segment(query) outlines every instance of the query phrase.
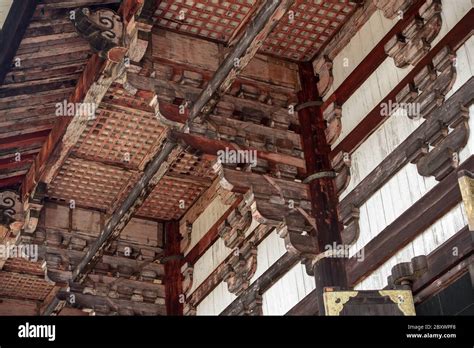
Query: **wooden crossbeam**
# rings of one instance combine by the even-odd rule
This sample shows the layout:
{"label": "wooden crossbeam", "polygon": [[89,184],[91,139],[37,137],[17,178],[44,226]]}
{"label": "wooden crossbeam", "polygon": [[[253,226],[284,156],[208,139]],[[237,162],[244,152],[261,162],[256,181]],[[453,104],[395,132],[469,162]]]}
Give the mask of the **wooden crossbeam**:
{"label": "wooden crossbeam", "polygon": [[[210,82],[208,86],[195,102],[189,116],[188,122],[192,121],[198,117],[204,107],[209,111],[216,104],[212,100],[218,95],[225,92],[237,75],[254,55],[269,33],[290,6],[293,1],[278,1],[274,0],[265,3],[249,25],[243,37],[227,57]],[[80,282],[94,266],[106,246],[118,236],[132,216],[139,208],[167,170],[169,165],[168,157],[177,152],[178,147],[175,139],[167,138],[161,150],[148,164],[141,178],[117,210],[115,211],[96,241],[91,247],[85,256],[73,271],[72,277],[73,281]],[[239,64],[235,65],[235,59],[239,59]],[[210,103],[210,107],[205,106]]]}
{"label": "wooden crossbeam", "polygon": [[[364,261],[362,262],[353,257],[349,259],[347,264],[348,280],[350,284],[357,284],[373,271],[379,267],[399,250],[406,245],[462,200],[457,180],[457,173],[453,172],[439,183],[384,229],[364,247]],[[469,157],[458,169],[474,170],[474,156]]]}
{"label": "wooden crossbeam", "polygon": [[389,118],[381,116],[381,110],[380,105],[384,103],[395,102],[396,95],[424,68],[425,68],[438,53],[448,45],[454,53],[472,34],[472,24],[474,21],[474,9],[471,9],[438,43],[424,58],[420,60],[416,66],[399,82],[383,100],[374,107],[364,119],[360,121],[356,127],[332,150],[330,155],[333,159],[340,151],[351,153],[381,125],[381,124]]}
{"label": "wooden crossbeam", "polygon": [[[26,176],[22,185],[22,196],[25,200],[39,181],[49,184],[53,179],[69,153],[76,143],[87,126],[89,115],[84,114],[71,117],[60,117],[56,122],[35,161]],[[68,102],[73,103],[89,103],[98,106],[113,82],[125,72],[125,60],[105,59],[100,57],[96,52],[88,61]],[[132,32],[136,23],[130,20],[140,9],[143,0],[124,0],[119,10],[123,20],[123,25],[127,28],[127,32]],[[130,47],[125,47],[125,51],[129,51]],[[116,52],[111,56],[117,55]]]}
{"label": "wooden crossbeam", "polygon": [[2,85],[7,74],[11,68],[11,64],[14,57],[20,44],[24,34],[35,11],[38,2],[34,0],[23,0],[21,1],[14,1],[11,7],[8,15],[0,32],[0,85]]}

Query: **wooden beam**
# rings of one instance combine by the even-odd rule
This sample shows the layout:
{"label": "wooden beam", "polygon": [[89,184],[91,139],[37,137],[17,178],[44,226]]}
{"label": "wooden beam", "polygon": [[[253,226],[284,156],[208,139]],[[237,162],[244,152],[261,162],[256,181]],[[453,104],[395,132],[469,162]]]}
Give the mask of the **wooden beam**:
{"label": "wooden beam", "polygon": [[266,291],[291,269],[299,260],[299,256],[287,252],[282,256],[271,266],[256,280],[236,299],[228,306],[224,310],[220,315],[236,315],[242,311],[241,309],[248,297],[252,297],[256,293],[261,295]]}
{"label": "wooden beam", "polygon": [[233,83],[236,77],[245,67],[254,56],[270,33],[279,21],[289,9],[295,0],[269,0],[264,3],[255,16],[248,25],[243,35],[239,39],[232,52],[228,54],[212,78],[208,83],[206,88],[201,93],[198,98],[193,104],[190,111],[190,120],[194,119],[199,113],[202,120],[210,113],[217,103],[221,95],[223,95]]}
{"label": "wooden beam", "polygon": [[304,159],[280,153],[276,153],[252,149],[244,146],[239,146],[223,140],[217,139],[210,139],[204,136],[186,133],[173,132],[177,138],[197,150],[209,155],[213,155],[216,156],[218,151],[227,149],[244,150],[253,150],[257,151],[257,157],[275,164],[282,163],[299,168],[303,173],[306,169]]}
{"label": "wooden beam", "polygon": [[25,32],[35,11],[38,2],[34,0],[14,0],[12,4],[4,24],[0,32],[0,85],[2,85],[6,75],[11,68],[12,62],[14,57],[23,38]]}
{"label": "wooden beam", "polygon": [[[355,257],[350,258],[347,264],[348,280],[349,284],[355,285],[361,281],[379,267],[399,250],[410,242],[461,201],[461,195],[458,184],[456,172],[453,172],[444,179],[415,203],[383,230],[364,247],[364,259],[362,262]],[[474,156],[470,156],[458,169],[474,170]]]}
{"label": "wooden beam", "polygon": [[192,249],[185,255],[184,262],[185,262],[193,266],[197,260],[209,249],[219,237],[218,230],[219,232],[219,227],[242,201],[242,197],[240,197],[234,201],[234,202],[227,210],[209,229],[206,233]]}
{"label": "wooden beam", "polygon": [[[413,283],[412,290],[414,294],[414,299],[415,303],[419,303],[428,296],[438,289],[435,281],[442,275],[459,265],[473,255],[474,241],[473,232],[465,227],[437,248],[430,253],[427,257],[428,268],[426,273],[425,273]],[[315,299],[316,295],[314,290],[305,297],[285,314],[291,316],[306,315],[316,315],[318,312],[318,305]],[[453,248],[457,248],[455,253],[453,253]]]}
{"label": "wooden beam", "polygon": [[322,106],[323,110],[327,109],[334,102],[341,106],[346,102],[349,98],[372,74],[385,60],[388,56],[385,52],[385,44],[396,35],[402,32],[418,13],[418,11],[427,0],[417,0],[407,11],[403,13],[403,18],[398,21],[392,28],[365,57],[352,72],[341,84],[332,95],[327,98]]}
{"label": "wooden beam", "polygon": [[407,84],[411,82],[416,75],[444,48],[448,45],[455,52],[472,34],[472,24],[474,21],[474,9],[471,9],[438,43],[397,85],[385,98],[372,109],[369,113],[331,152],[330,156],[333,158],[341,151],[351,153],[381,125],[387,118],[381,115],[381,110],[380,105],[384,103],[395,102],[395,97]]}
{"label": "wooden beam", "polygon": [[467,225],[466,226],[429,254],[427,259],[428,267],[427,271],[413,283],[412,290],[415,295],[414,298],[415,302],[421,302],[430,293],[432,293],[429,288],[432,287],[437,290],[440,286],[436,286],[435,281],[442,275],[457,265],[462,261],[470,257],[474,254],[474,231],[470,231]]}
{"label": "wooden beam", "polygon": [[350,219],[353,208],[358,208],[365,202],[378,190],[396,173],[411,160],[415,152],[420,149],[423,142],[427,142],[438,134],[441,129],[441,125],[449,125],[456,121],[456,119],[462,117],[462,107],[468,107],[474,100],[474,78],[471,78],[442,105],[431,112],[428,119],[413,132],[394,150],[341,201],[339,205],[339,212],[341,220],[345,222]]}
{"label": "wooden beam", "polygon": [[[141,178],[118,209],[115,211],[97,240],[91,247],[84,258],[73,271],[73,280],[80,282],[94,266],[106,246],[118,236],[132,216],[139,208],[167,170],[169,165],[168,157],[177,155],[177,146],[176,139],[169,138],[165,141],[161,150],[148,164]],[[189,115],[188,122],[192,122],[201,113],[202,109],[215,96],[226,91],[239,71],[245,67],[250,59],[263,42],[271,29],[283,15],[286,8],[292,1],[279,1],[273,0],[262,7],[247,29],[244,37],[227,57],[210,82],[208,86],[195,102]],[[235,65],[235,59],[240,59],[240,64]],[[212,106],[216,105],[211,102]]]}
{"label": "wooden beam", "polygon": [[[337,208],[338,199],[336,192],[334,179],[330,177],[323,177],[310,181],[309,188],[311,199],[312,214],[314,218],[316,227],[315,236],[319,251],[327,250],[326,246],[335,244],[342,245],[341,233],[342,227],[339,223]],[[331,163],[329,156],[330,148],[325,135],[326,125],[321,108],[317,106],[312,106],[298,111],[301,129],[301,135],[307,171],[308,175],[332,170]],[[338,287],[343,288],[347,287],[345,269],[345,259],[336,257],[337,258],[321,258],[312,265],[318,291],[317,301],[322,309],[324,304],[323,295],[324,287]],[[301,90],[298,94],[299,104],[320,100],[317,88],[317,83],[312,64],[300,64],[300,72]]]}
{"label": "wooden beam", "polygon": [[171,221],[165,223],[165,284],[165,296],[167,315],[183,315],[183,306],[184,300],[181,299],[183,291],[182,288],[182,276],[181,272],[182,260],[182,256],[180,248],[180,242],[181,238],[179,230],[179,221]]}

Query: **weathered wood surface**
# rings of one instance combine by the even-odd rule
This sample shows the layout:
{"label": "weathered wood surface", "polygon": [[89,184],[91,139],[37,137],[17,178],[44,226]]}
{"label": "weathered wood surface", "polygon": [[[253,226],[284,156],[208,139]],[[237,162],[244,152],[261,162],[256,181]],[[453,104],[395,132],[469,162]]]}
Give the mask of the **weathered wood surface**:
{"label": "weathered wood surface", "polygon": [[23,1],[15,1],[10,8],[9,14],[1,29],[2,33],[0,40],[0,85],[3,84],[6,74],[10,70],[12,61],[20,44],[27,27],[36,7],[36,1],[28,0]]}
{"label": "weathered wood surface", "polygon": [[[452,172],[419,200],[382,231],[364,247],[365,253],[364,261],[360,262],[357,258],[354,257],[348,260],[347,266],[348,278],[349,284],[356,284],[381,265],[399,250],[436,221],[458,203],[460,202],[461,196],[457,182],[457,172]],[[474,169],[474,157],[472,156],[458,168],[470,170]]]}
{"label": "weathered wood surface", "polygon": [[299,257],[290,253],[286,253],[277,261],[255,281],[251,284],[249,288],[227,307],[220,315],[232,315],[249,314],[249,306],[252,310],[254,307],[248,304],[254,302],[258,297],[257,295],[261,296],[273,284],[287,272],[292,267],[299,261]]}
{"label": "weathered wood surface", "polygon": [[182,257],[180,246],[180,241],[181,237],[179,231],[179,225],[177,221],[173,221],[165,223],[165,230],[166,248],[164,264],[165,273],[166,305],[166,311],[167,315],[183,315],[183,302],[180,298],[182,295],[182,277],[181,273]]}
{"label": "weathered wood surface", "polygon": [[[444,283],[440,283],[435,281],[451,269],[459,269],[459,273],[464,269],[463,262],[469,259],[470,254],[472,258],[474,242],[472,233],[468,228],[464,228],[439,247],[431,252],[427,257],[427,271],[420,276],[412,285],[412,290],[414,294],[414,302],[417,303],[421,302],[439,289]],[[318,308],[315,291],[309,294],[289,311],[285,315],[316,315],[318,312]],[[454,249],[458,252],[453,253]]]}
{"label": "weathered wood surface", "polygon": [[353,214],[354,208],[358,208],[365,202],[378,190],[402,167],[419,156],[419,153],[423,151],[424,145],[438,139],[443,130],[442,124],[455,126],[464,120],[465,109],[474,99],[474,79],[472,78],[441,106],[433,110],[426,121],[420,126],[402,143],[393,151],[367,176],[339,203],[339,215],[344,224],[349,224],[353,219]]}
{"label": "weathered wood surface", "polygon": [[331,157],[335,156],[342,151],[351,153],[379,127],[386,119],[386,117],[382,117],[380,105],[390,101],[395,102],[396,95],[411,82],[416,74],[420,73],[437,54],[448,46],[454,53],[471,35],[471,24],[474,20],[474,10],[470,10],[430,51],[406,76],[381,102],[377,104],[361,122],[335,147],[331,150]]}

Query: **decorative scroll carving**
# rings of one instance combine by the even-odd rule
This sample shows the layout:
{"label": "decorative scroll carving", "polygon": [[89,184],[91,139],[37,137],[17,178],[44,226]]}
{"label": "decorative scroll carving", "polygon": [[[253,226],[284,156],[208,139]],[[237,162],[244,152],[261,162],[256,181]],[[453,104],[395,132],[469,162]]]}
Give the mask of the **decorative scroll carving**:
{"label": "decorative scroll carving", "polygon": [[342,128],[341,118],[342,114],[342,108],[336,103],[332,103],[324,110],[323,115],[324,118],[327,123],[327,127],[325,133],[328,144],[333,144],[337,140],[340,135]]}
{"label": "decorative scroll carving", "polygon": [[226,268],[222,279],[227,283],[229,292],[236,294],[237,296],[250,286],[250,281],[256,270],[257,266],[257,248],[253,243],[249,242],[244,244],[241,248],[234,250],[234,253],[225,266]]}
{"label": "decorative scroll carving", "polygon": [[406,262],[400,263],[392,267],[391,274],[387,279],[390,288],[394,288],[398,286],[406,286],[411,289],[412,284],[427,271],[428,267],[427,258],[425,255],[423,255],[412,258],[410,262]]}
{"label": "decorative scroll carving", "polygon": [[117,13],[109,9],[100,9],[93,11],[87,8],[83,8],[74,10],[73,21],[76,29],[81,36],[87,40],[94,51],[98,52],[101,57],[106,58],[112,58],[111,51],[116,50],[121,50],[125,55],[124,31],[122,19]]}
{"label": "decorative scroll carving", "polygon": [[7,228],[15,221],[14,217],[16,213],[15,208],[16,201],[15,197],[17,196],[15,192],[11,191],[4,191],[0,193],[0,224]]}
{"label": "decorative scroll carving", "polygon": [[[430,44],[437,36],[441,28],[442,23],[441,10],[441,0],[429,0],[419,9],[419,14],[399,35],[394,35],[391,39],[385,46],[385,51],[389,56],[393,58],[396,66],[401,68],[407,66],[408,64],[415,65],[428,53],[431,47]],[[382,8],[389,10],[385,15],[394,16],[394,8],[401,5],[401,8],[406,8],[411,5],[411,1],[376,1],[376,5],[380,6],[383,2],[386,6]],[[399,8],[395,11],[404,11]]]}
{"label": "decorative scroll carving", "polygon": [[469,230],[474,232],[474,173],[466,170],[463,170],[458,173],[458,178],[460,189],[462,196],[465,209],[467,214]]}
{"label": "decorative scroll carving", "polygon": [[414,0],[372,0],[377,8],[382,11],[385,17],[391,19],[395,18],[396,16],[404,13],[412,4]]}

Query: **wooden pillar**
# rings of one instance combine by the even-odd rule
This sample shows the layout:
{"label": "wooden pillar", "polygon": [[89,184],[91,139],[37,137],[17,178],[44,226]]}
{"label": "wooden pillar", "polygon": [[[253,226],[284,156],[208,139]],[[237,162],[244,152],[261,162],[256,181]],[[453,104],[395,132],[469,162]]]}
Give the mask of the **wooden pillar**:
{"label": "wooden pillar", "polygon": [[[317,229],[316,234],[318,246],[321,252],[327,250],[327,246],[342,245],[341,233],[343,227],[339,222],[337,212],[337,205],[338,201],[333,178],[325,177],[310,181],[310,187],[312,210]],[[308,176],[318,172],[332,171],[329,155],[331,149],[326,139],[325,132],[326,125],[321,108],[317,106],[311,106],[298,110],[304,154]],[[325,257],[316,262],[312,267],[315,277],[319,308],[324,308],[323,301],[323,287],[334,287],[347,288],[347,282],[345,270],[345,259],[338,257],[329,258]],[[298,93],[298,98],[300,105],[307,102],[320,100],[317,88],[318,79],[315,75],[311,62],[299,64],[301,89]],[[319,312],[323,314],[324,310]]]}
{"label": "wooden pillar", "polygon": [[180,250],[180,244],[181,236],[179,232],[179,222],[174,220],[166,222],[164,226],[165,236],[165,298],[167,313],[167,315],[183,315],[183,301],[181,300],[182,296],[182,277],[181,273],[182,257]]}

